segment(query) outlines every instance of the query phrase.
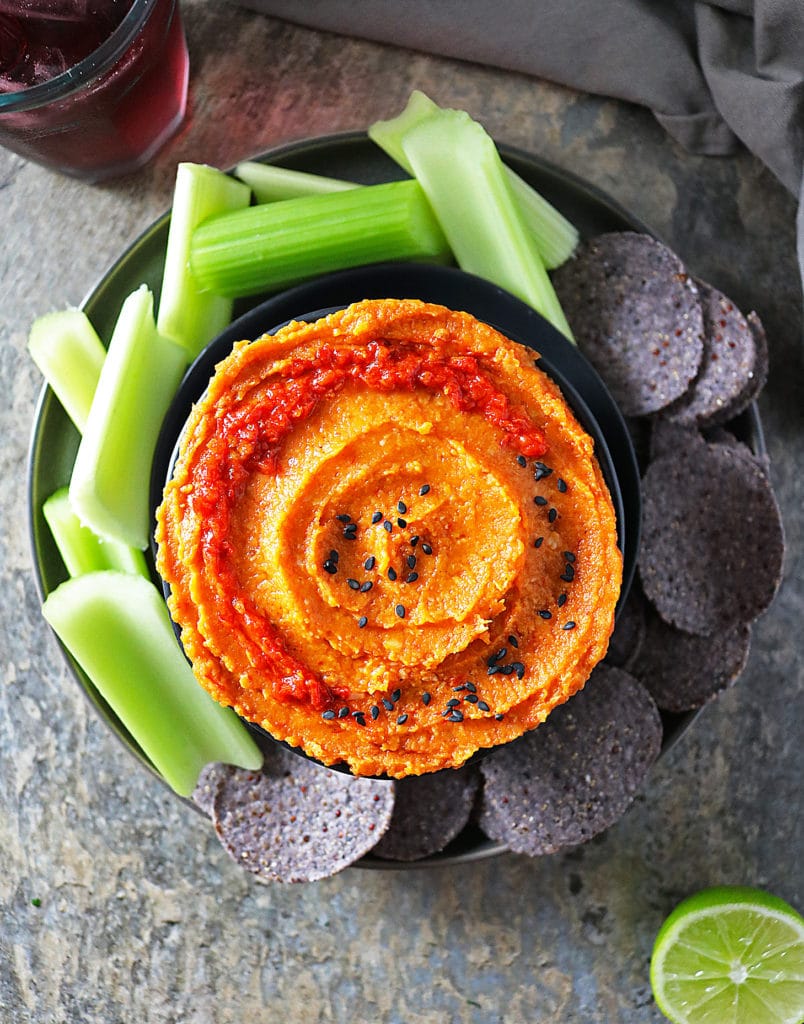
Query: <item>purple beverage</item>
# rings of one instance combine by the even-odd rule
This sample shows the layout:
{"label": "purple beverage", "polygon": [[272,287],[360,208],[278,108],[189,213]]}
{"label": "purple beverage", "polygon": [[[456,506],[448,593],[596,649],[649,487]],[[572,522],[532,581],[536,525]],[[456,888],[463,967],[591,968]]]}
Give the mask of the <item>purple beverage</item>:
{"label": "purple beverage", "polygon": [[188,67],[187,51],[177,0],[0,0],[0,144],[36,161],[90,180],[127,172],[145,163],[175,130],[185,113]]}

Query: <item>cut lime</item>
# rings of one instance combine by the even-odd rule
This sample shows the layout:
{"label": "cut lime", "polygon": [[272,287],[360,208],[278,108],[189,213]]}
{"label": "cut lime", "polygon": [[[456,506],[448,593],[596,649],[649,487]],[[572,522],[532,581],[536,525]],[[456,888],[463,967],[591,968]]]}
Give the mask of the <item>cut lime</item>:
{"label": "cut lime", "polygon": [[655,940],[650,969],[651,986],[659,1008],[675,1024],[801,1024],[804,1019],[804,918],[781,899],[756,889],[740,887],[719,887],[697,893],[681,903],[665,921]]}

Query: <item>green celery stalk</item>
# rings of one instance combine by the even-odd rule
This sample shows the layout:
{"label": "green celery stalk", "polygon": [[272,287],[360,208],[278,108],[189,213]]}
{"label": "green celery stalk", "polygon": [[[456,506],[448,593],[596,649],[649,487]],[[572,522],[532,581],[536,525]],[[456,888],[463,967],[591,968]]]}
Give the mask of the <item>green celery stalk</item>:
{"label": "green celery stalk", "polygon": [[250,187],[258,203],[271,202],[317,194],[344,191],[360,187],[352,182],[285,168],[253,161],[247,161],[239,163],[235,169],[235,176]]}
{"label": "green celery stalk", "polygon": [[257,205],[241,211],[220,215],[205,222],[193,234],[190,252],[191,269],[200,285],[216,293],[236,297],[281,289],[311,277],[339,269],[387,260],[424,260],[444,262],[450,257],[447,241],[418,182],[408,180]]}
{"label": "green celery stalk", "polygon": [[[573,253],[579,242],[579,233],[573,224],[557,210],[536,190],[507,165],[505,171],[524,220],[533,235],[545,265],[549,269],[554,269],[564,263]],[[402,144],[405,133],[442,109],[419,90],[412,93],[405,109],[395,118],[376,122],[368,130],[369,137],[404,169],[409,173],[413,173]]]}
{"label": "green celery stalk", "polygon": [[164,601],[154,585],[140,577],[112,571],[87,573],[64,582],[49,594],[43,605],[43,616],[86,675],[169,785],[182,796],[191,795],[201,770],[209,762],[223,762],[254,770],[262,765],[262,756],[250,734],[231,709],[222,708],[197,682],[176,640]]}
{"label": "green celery stalk", "polygon": [[69,575],[76,576],[95,571],[111,569],[138,575],[150,580],[150,573],[143,551],[112,540],[105,540],[81,523],[70,504],[68,487],[62,487],[44,501],[42,511]]}
{"label": "green celery stalk", "polygon": [[504,288],[530,305],[570,339],[572,335],[534,240],[523,222],[501,159],[493,141],[481,126],[462,111],[443,110],[429,116],[404,133],[401,143],[416,179],[422,186],[442,226],[459,266]]}
{"label": "green celery stalk", "polygon": [[190,163],[180,163],[177,170],[157,320],[158,331],[165,337],[184,347],[192,360],[218,334],[230,323],[232,316],[232,301],[224,296],[202,292],[189,270],[190,239],[195,228],[209,217],[249,206],[252,194],[248,186],[209,166]]}
{"label": "green celery stalk", "polygon": [[154,450],[164,416],[173,397],[187,362],[186,350],[159,336],[153,321],[153,296],[144,284],[124,301],[115,327],[70,479],[69,495],[72,506],[81,521],[100,536],[142,549],[147,548],[150,532],[149,479]]}
{"label": "green celery stalk", "polygon": [[79,309],[69,309],[43,315],[35,320],[30,331],[28,343],[29,353],[75,425],[79,432],[83,432],[97,383],[106,354],[106,350],[86,315]]}

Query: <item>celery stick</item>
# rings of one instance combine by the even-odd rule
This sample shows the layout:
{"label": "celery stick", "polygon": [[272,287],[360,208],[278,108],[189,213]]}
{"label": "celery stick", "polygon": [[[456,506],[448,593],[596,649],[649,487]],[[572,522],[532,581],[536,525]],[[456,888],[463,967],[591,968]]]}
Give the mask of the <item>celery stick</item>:
{"label": "celery stick", "polygon": [[409,180],[264,204],[212,218],[199,227],[193,235],[190,252],[191,269],[200,285],[214,292],[235,297],[276,290],[329,271],[386,260],[416,260],[447,261],[450,252],[443,233],[419,184]]}
{"label": "celery stick", "polygon": [[442,109],[420,90],[414,90],[410,95],[407,105],[401,113],[392,119],[377,121],[368,128],[368,136],[398,164],[412,176],[413,172],[402,146],[402,139],[405,133]]}
{"label": "celery stick", "polygon": [[190,273],[188,258],[191,235],[195,228],[206,219],[214,215],[249,206],[251,190],[244,184],[209,166],[182,162],[178,167],[176,178],[157,321],[159,333],[184,347],[192,360],[205,345],[228,325],[232,317],[232,304],[229,298],[202,292]]}
{"label": "celery stick", "polygon": [[43,504],[42,510],[60,554],[71,577],[94,571],[111,569],[140,575],[149,580],[150,573],[142,550],[111,540],[104,540],[80,522],[71,505],[67,486],[55,491]]}
{"label": "celery stick", "polygon": [[233,712],[217,704],[197,682],[175,638],[164,601],[154,585],[140,577],[112,571],[88,573],[65,582],[48,595],[42,610],[45,618],[92,683],[170,786],[183,797],[192,794],[202,767],[211,762],[223,762],[255,770],[262,765],[262,756],[249,733]]}
{"label": "celery stick", "polygon": [[[579,234],[576,228],[537,191],[510,168],[506,166],[505,171],[524,220],[535,240],[544,263],[548,269],[554,269],[563,263],[571,256],[579,241]],[[412,93],[405,109],[395,118],[377,122],[368,129],[369,137],[404,169],[409,173],[413,173],[402,144],[405,133],[442,109],[419,90]]]}
{"label": "celery stick", "polygon": [[444,110],[430,116],[405,132],[401,140],[404,153],[435,211],[459,265],[465,270],[501,286],[528,303],[570,339],[572,335],[533,238],[525,227],[494,142],[481,126],[462,111]]}
{"label": "celery stick", "polygon": [[149,482],[152,458],[163,419],[186,365],[187,351],[158,335],[153,320],[153,296],[144,284],[124,301],[115,327],[74,465],[69,487],[70,501],[80,520],[97,534],[142,549],[147,547],[150,531]]}
{"label": "celery stick", "polygon": [[235,175],[250,187],[258,203],[279,201],[303,196],[349,190],[360,186],[352,182],[252,161],[239,163],[235,169]]}
{"label": "celery stick", "polygon": [[35,320],[30,331],[28,345],[30,354],[78,430],[83,432],[97,383],[106,354],[106,350],[86,315],[77,308],[45,314]]}

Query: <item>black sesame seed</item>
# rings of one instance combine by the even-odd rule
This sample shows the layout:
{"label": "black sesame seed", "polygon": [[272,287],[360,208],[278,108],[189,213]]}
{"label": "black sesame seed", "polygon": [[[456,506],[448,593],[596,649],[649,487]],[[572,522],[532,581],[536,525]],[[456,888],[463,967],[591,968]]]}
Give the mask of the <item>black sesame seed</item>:
{"label": "black sesame seed", "polygon": [[400,604],[395,607],[395,612],[398,617],[403,618],[405,617],[405,609],[404,605]]}
{"label": "black sesame seed", "polygon": [[415,568],[417,560],[415,555],[411,554],[406,557],[407,564],[411,569]]}
{"label": "black sesame seed", "polygon": [[414,582],[419,579],[419,574],[416,572],[410,572],[406,577],[405,582],[410,583]]}
{"label": "black sesame seed", "polygon": [[504,675],[508,676],[514,673],[514,668],[512,664],[508,664],[500,667],[499,668],[500,673],[504,674]]}
{"label": "black sesame seed", "polygon": [[460,692],[464,691],[468,688],[466,684],[463,684],[452,687],[453,692]]}
{"label": "black sesame seed", "polygon": [[363,712],[352,712],[353,716],[357,724],[364,727],[366,726],[365,713]]}
{"label": "black sesame seed", "polygon": [[448,721],[457,722],[462,722],[464,719],[463,713],[456,708],[452,710],[448,717]]}
{"label": "black sesame seed", "polygon": [[487,675],[490,676],[497,674],[500,671],[500,667],[496,665],[490,665],[487,669]]}
{"label": "black sesame seed", "polygon": [[333,561],[334,563],[338,563],[339,559],[339,553],[336,549],[332,549],[329,554],[329,560]]}
{"label": "black sesame seed", "polygon": [[350,588],[354,590],[360,590],[360,583],[356,579],[350,578],[347,579],[347,583]]}
{"label": "black sesame seed", "polygon": [[470,692],[475,693],[476,691],[476,685],[470,681],[465,684],[465,689]]}
{"label": "black sesame seed", "polygon": [[387,574],[389,580],[394,581],[397,579],[397,572],[393,567],[389,567]]}
{"label": "black sesame seed", "polygon": [[503,659],[507,654],[507,648],[502,646],[493,656],[494,661],[499,661]]}
{"label": "black sesame seed", "polygon": [[397,717],[396,721],[398,725],[402,725],[406,723],[408,719],[408,715],[403,713]]}
{"label": "black sesame seed", "polygon": [[446,703],[446,707],[450,709],[460,704],[460,698],[450,698]]}
{"label": "black sesame seed", "polygon": [[404,501],[400,500],[397,505],[398,512],[401,514],[405,514],[407,511],[407,506]]}
{"label": "black sesame seed", "polygon": [[400,528],[404,529],[407,525],[407,521],[401,517],[397,519],[397,523]]}
{"label": "black sesame seed", "polygon": [[566,603],[567,597],[567,593],[561,593],[558,597],[557,601],[557,605],[560,609]]}
{"label": "black sesame seed", "polygon": [[572,582],[575,576],[566,572],[558,577],[565,582]]}
{"label": "black sesame seed", "polygon": [[543,537],[539,537],[535,539],[534,543],[534,547],[538,549],[542,546],[544,539]]}
{"label": "black sesame seed", "polygon": [[552,474],[553,470],[542,462],[536,462],[535,465],[534,479],[538,481]]}
{"label": "black sesame seed", "polygon": [[421,696],[422,702],[425,706],[429,705],[431,698],[431,693],[424,691]]}
{"label": "black sesame seed", "polygon": [[370,709],[370,713],[373,720],[377,719],[380,713],[380,709],[377,705],[373,705]]}
{"label": "black sesame seed", "polygon": [[389,712],[394,710],[394,705],[392,701],[387,698],[381,698],[381,702],[384,708]]}
{"label": "black sesame seed", "polygon": [[548,620],[552,618],[552,615],[550,611],[546,609],[541,609],[538,613],[541,618],[545,620]]}
{"label": "black sesame seed", "polygon": [[561,629],[567,630],[571,630],[575,628],[576,624],[574,621],[569,621],[563,625]]}
{"label": "black sesame seed", "polygon": [[369,556],[364,563],[364,569],[368,571],[372,570],[375,566],[376,562],[375,556]]}
{"label": "black sesame seed", "polygon": [[513,662],[512,667],[516,674],[518,679],[523,679],[525,671],[525,667],[523,663],[519,662]]}
{"label": "black sesame seed", "polygon": [[478,710],[485,712],[488,712],[490,709],[489,705],[484,701],[479,701],[477,705]]}
{"label": "black sesame seed", "polygon": [[390,533],[393,529],[393,525],[390,521],[386,519],[383,524],[384,529],[388,532]]}
{"label": "black sesame seed", "polygon": [[419,539],[419,535],[415,535],[410,538],[410,543],[411,547],[415,547],[418,543],[420,538]]}
{"label": "black sesame seed", "polygon": [[348,540],[356,540],[356,531],[357,527],[353,525],[345,527],[343,533],[343,537]]}
{"label": "black sesame seed", "polygon": [[525,456],[521,455],[517,455],[516,460],[519,466],[524,467],[528,464]]}
{"label": "black sesame seed", "polygon": [[339,514],[334,517],[341,523],[348,524],[352,522],[351,516],[347,514]]}
{"label": "black sesame seed", "polygon": [[338,712],[338,718],[342,719],[349,716],[350,710],[348,706],[342,706]]}
{"label": "black sesame seed", "polygon": [[401,689],[396,689],[391,695],[391,699],[394,703],[398,702],[401,698]]}
{"label": "black sesame seed", "polygon": [[426,495],[430,490],[431,488],[429,484],[423,484],[419,490],[419,495],[422,496]]}
{"label": "black sesame seed", "polygon": [[516,636],[512,634],[508,636],[508,642],[513,648],[518,648],[518,640]]}
{"label": "black sesame seed", "polygon": [[323,563],[323,567],[326,572],[333,575],[337,573],[338,569],[336,564],[332,560],[328,560]]}
{"label": "black sesame seed", "polygon": [[425,555],[432,555],[433,548],[427,543],[423,542],[421,546],[422,550]]}
{"label": "black sesame seed", "polygon": [[575,563],[577,557],[573,553],[569,551],[563,552],[563,556],[566,561],[571,563]]}
{"label": "black sesame seed", "polygon": [[371,521],[372,524],[376,524],[380,522],[383,517],[381,512],[375,511],[372,516]]}
{"label": "black sesame seed", "polygon": [[479,700],[478,695],[470,693],[464,697],[464,701],[471,704],[477,704]]}
{"label": "black sesame seed", "polygon": [[542,496],[536,496],[533,500],[536,505],[541,507],[546,506],[548,502],[546,498]]}
{"label": "black sesame seed", "polygon": [[360,592],[365,593],[371,590],[373,586],[372,581],[364,581],[360,586]]}
{"label": "black sesame seed", "polygon": [[333,720],[336,716],[334,711],[330,709],[323,712],[321,717],[326,720]]}
{"label": "black sesame seed", "polygon": [[445,718],[451,714],[451,709],[447,709],[441,712],[441,717]]}
{"label": "black sesame seed", "polygon": [[358,628],[364,628],[367,624],[368,620],[366,616],[361,616],[358,620]]}
{"label": "black sesame seed", "polygon": [[498,721],[502,721],[504,718],[504,714],[500,713],[500,714],[495,715],[495,720]]}
{"label": "black sesame seed", "polygon": [[556,508],[552,507],[549,511],[548,516],[548,520],[551,524],[556,520],[558,513]]}
{"label": "black sesame seed", "polygon": [[558,490],[562,493],[566,493],[568,489],[568,485],[563,479],[559,478],[557,481],[557,486]]}

